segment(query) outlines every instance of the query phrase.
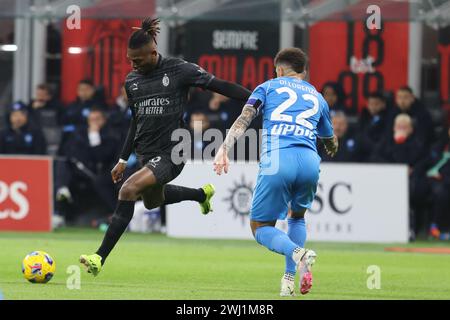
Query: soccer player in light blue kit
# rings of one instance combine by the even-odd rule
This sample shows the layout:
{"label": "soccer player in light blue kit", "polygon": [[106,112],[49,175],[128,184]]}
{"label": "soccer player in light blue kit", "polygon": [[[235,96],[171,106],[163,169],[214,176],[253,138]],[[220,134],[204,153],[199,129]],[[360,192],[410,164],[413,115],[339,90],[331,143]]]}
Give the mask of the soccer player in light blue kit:
{"label": "soccer player in light blue kit", "polygon": [[[338,147],[337,139],[334,134],[330,119],[328,105],[320,93],[310,84],[304,80],[307,55],[299,48],[288,48],[280,51],[274,59],[277,77],[258,86],[249,98],[240,115],[231,128],[224,142],[217,153],[214,162],[214,169],[217,174],[227,173],[229,165],[228,152],[260,111],[263,115],[263,137],[258,178],[254,191],[250,219],[251,230],[257,242],[271,250],[285,256],[286,266],[281,282],[281,296],[293,296],[295,289],[294,278],[297,271],[299,274],[299,287],[302,294],[308,293],[312,285],[312,276],[311,267],[314,263],[317,255],[313,250],[305,249],[306,231],[304,215],[313,202],[319,177],[320,158],[316,148],[316,138],[321,139],[328,154],[333,157]],[[289,213],[287,234],[275,227],[276,221],[285,219]]]}

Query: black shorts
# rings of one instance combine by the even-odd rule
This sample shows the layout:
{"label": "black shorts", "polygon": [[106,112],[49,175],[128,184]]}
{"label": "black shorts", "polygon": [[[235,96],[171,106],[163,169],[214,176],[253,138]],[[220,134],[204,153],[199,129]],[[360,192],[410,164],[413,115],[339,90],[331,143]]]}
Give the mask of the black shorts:
{"label": "black shorts", "polygon": [[177,164],[173,163],[169,155],[163,154],[143,157],[139,156],[138,157],[140,164],[148,168],[152,171],[156,178],[158,184],[163,185],[168,183],[174,179],[180,174],[183,169],[185,164],[184,162]]}

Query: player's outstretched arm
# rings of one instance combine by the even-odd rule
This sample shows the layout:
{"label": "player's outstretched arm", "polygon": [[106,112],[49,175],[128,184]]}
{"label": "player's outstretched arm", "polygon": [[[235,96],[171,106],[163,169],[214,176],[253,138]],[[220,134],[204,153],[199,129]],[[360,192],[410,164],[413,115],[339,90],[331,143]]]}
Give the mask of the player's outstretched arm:
{"label": "player's outstretched arm", "polygon": [[131,119],[130,127],[120,156],[120,159],[111,172],[112,179],[115,184],[121,181],[123,177],[123,174],[126,168],[127,162],[126,162],[133,150],[133,142],[135,137],[136,131],[136,122],[134,116]]}
{"label": "player's outstretched arm", "polygon": [[230,98],[246,102],[250,95],[251,95],[251,91],[242,86],[235,83],[216,78],[213,78],[206,88],[209,90],[221,94]]}
{"label": "player's outstretched arm", "polygon": [[335,134],[333,137],[329,138],[321,138],[322,142],[324,143],[325,149],[328,155],[332,157],[334,157],[338,149],[338,140]]}
{"label": "player's outstretched arm", "polygon": [[250,104],[246,104],[243,109],[241,114],[236,120],[233,124],[228,133],[223,144],[222,144],[217,153],[214,162],[214,170],[219,176],[222,172],[222,170],[227,174],[229,165],[228,152],[233,146],[237,140],[241,137],[249,126],[251,122],[257,115],[257,110],[254,106]]}

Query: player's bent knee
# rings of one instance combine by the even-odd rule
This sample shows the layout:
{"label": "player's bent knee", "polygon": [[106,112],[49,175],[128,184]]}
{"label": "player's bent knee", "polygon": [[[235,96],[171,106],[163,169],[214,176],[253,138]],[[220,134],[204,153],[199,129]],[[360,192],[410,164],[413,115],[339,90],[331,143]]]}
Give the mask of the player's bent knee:
{"label": "player's bent knee", "polygon": [[289,214],[289,218],[296,219],[303,219],[307,209],[303,209],[299,211],[290,211]]}
{"label": "player's bent knee", "polygon": [[250,221],[250,225],[254,238],[256,234],[256,230],[261,227],[268,226],[275,226],[276,222],[277,221],[266,222],[262,222],[251,220]]}
{"label": "player's bent knee", "polygon": [[122,200],[134,201],[138,199],[139,195],[139,193],[136,187],[129,183],[124,183],[119,192],[119,199]]}
{"label": "player's bent knee", "polygon": [[145,208],[149,210],[159,207],[163,204],[163,200],[161,197],[160,199],[156,199],[146,200],[144,198],[144,204]]}
{"label": "player's bent knee", "polygon": [[161,206],[164,202],[164,193],[163,189],[157,188],[152,188],[150,189],[146,189],[143,193],[142,191],[142,196],[144,204],[145,207],[150,210]]}

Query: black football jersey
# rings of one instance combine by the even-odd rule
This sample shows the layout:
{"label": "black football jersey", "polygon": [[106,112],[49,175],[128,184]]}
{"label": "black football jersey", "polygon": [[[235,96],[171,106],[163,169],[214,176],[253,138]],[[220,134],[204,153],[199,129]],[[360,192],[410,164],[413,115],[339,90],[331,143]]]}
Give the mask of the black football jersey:
{"label": "black football jersey", "polygon": [[129,101],[129,105],[136,122],[136,132],[134,140],[134,152],[139,156],[153,155],[159,153],[170,153],[172,148],[179,141],[171,141],[172,131],[185,126],[183,119],[184,107],[187,103],[189,87],[197,87],[206,88],[214,76],[197,65],[178,58],[167,58],[159,55],[157,66],[152,71],[145,75],[132,71],[127,75],[125,86]]}

